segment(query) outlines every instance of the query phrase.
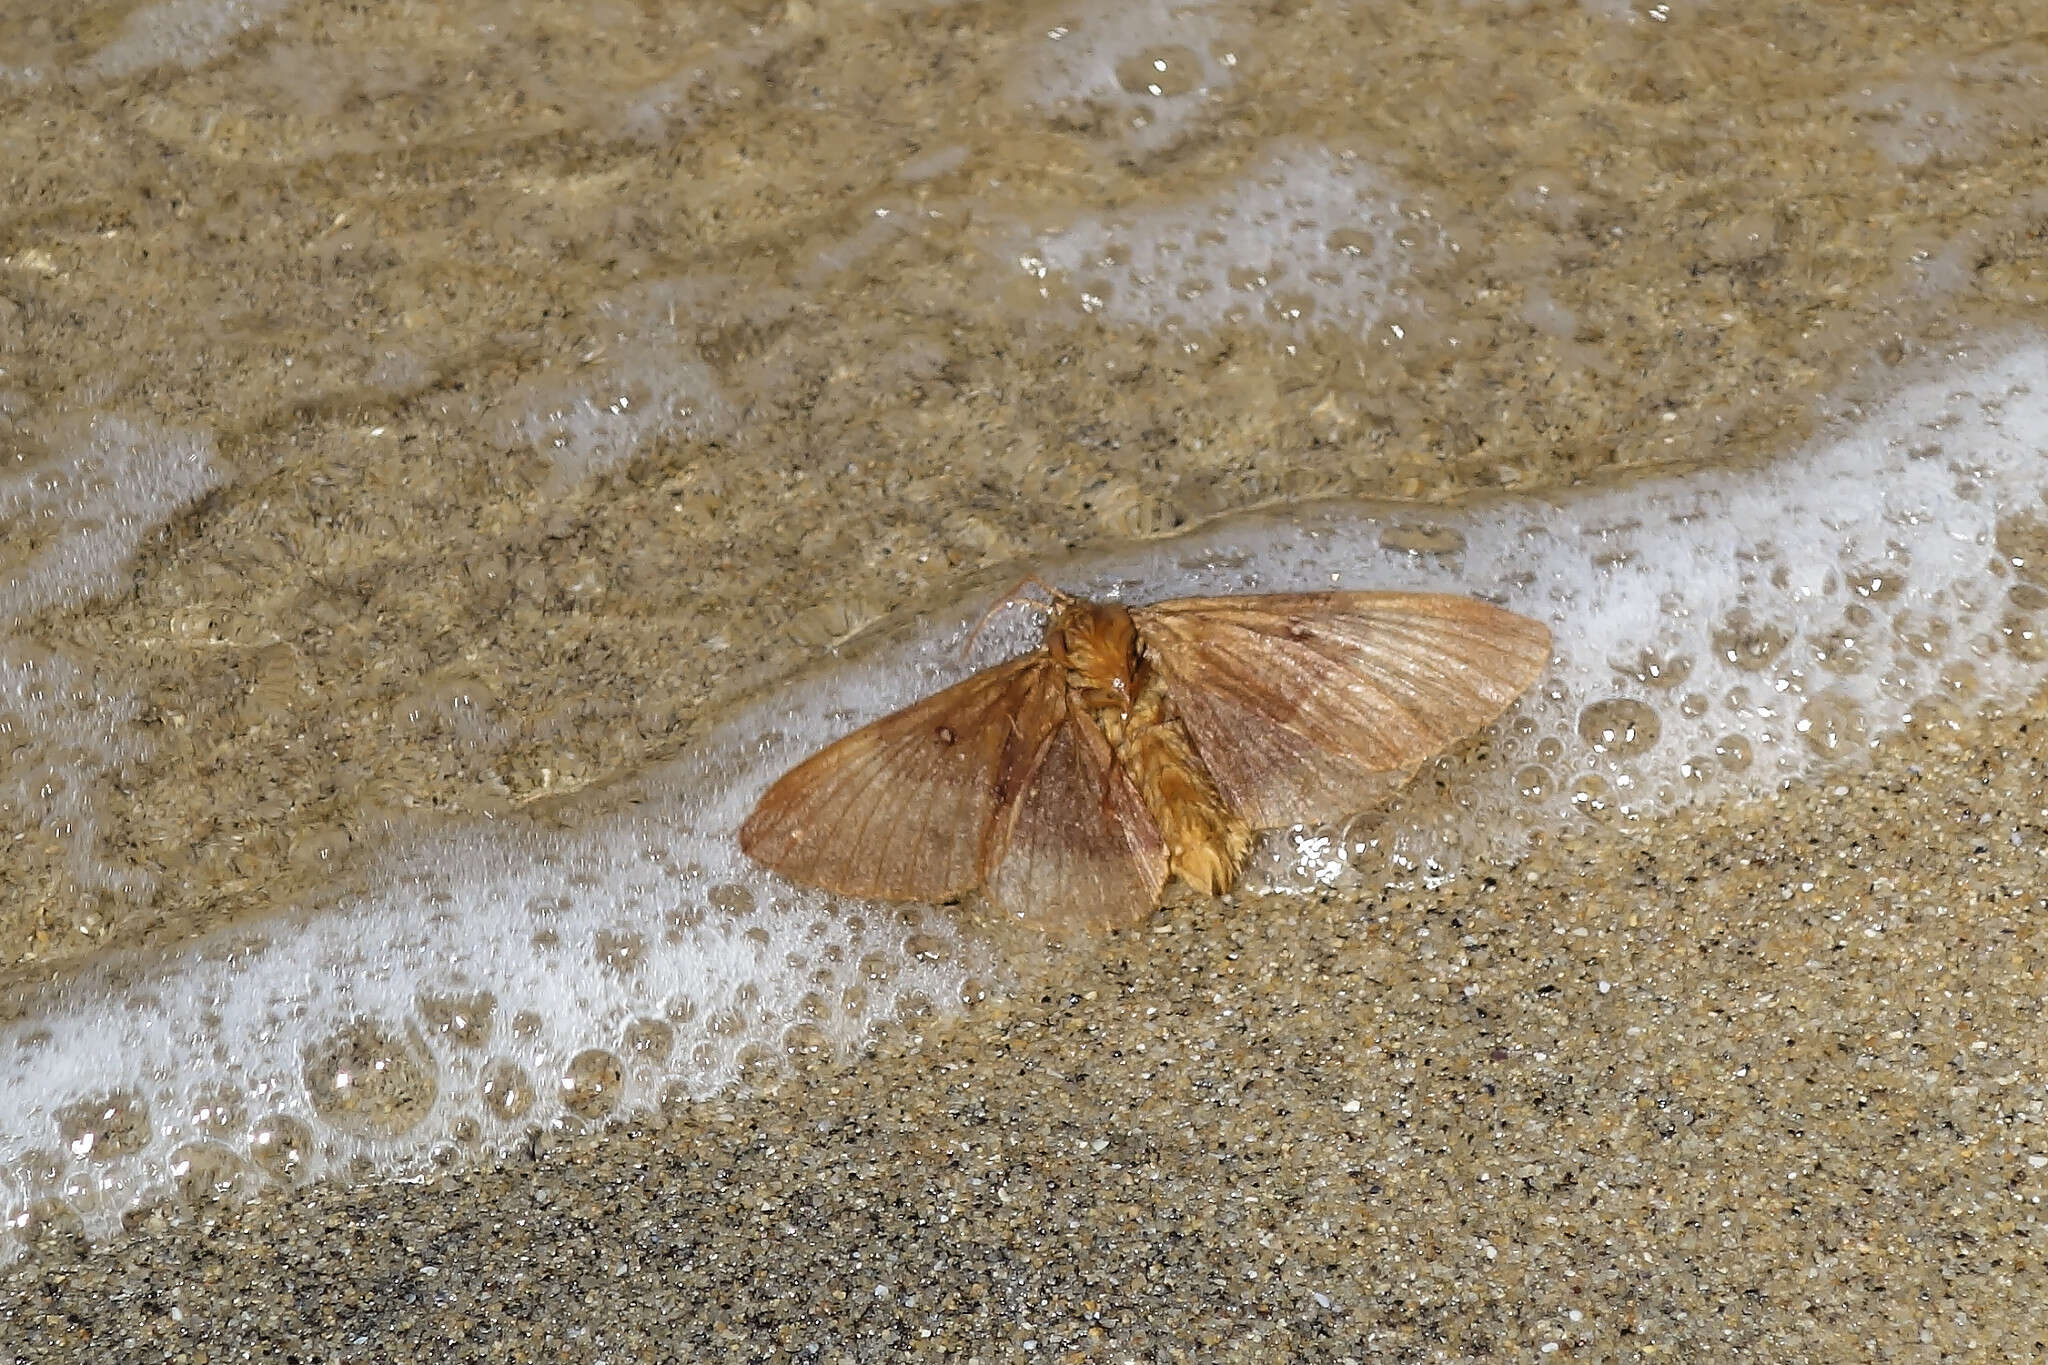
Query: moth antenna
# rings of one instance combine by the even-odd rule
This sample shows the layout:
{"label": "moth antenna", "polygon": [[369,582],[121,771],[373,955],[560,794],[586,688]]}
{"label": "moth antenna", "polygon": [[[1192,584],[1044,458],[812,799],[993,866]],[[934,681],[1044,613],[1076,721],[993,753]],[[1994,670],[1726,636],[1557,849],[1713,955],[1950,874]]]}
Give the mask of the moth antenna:
{"label": "moth antenna", "polygon": [[959,651],[958,657],[964,661],[971,652],[981,633],[994,615],[1004,607],[1019,603],[1037,604],[1035,599],[1023,595],[1026,588],[1035,586],[1050,595],[1055,603],[1068,597],[1033,573],[1018,580],[985,610]]}

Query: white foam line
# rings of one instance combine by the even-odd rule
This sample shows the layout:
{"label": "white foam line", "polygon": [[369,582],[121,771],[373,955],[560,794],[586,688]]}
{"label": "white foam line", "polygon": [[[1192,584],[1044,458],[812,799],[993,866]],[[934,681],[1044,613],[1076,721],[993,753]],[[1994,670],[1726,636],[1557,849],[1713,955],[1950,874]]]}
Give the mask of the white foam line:
{"label": "white foam line", "polygon": [[[957,1000],[971,952],[941,917],[880,912],[849,916],[820,896],[779,887],[730,856],[730,800],[691,806],[664,804],[571,838],[477,828],[395,860],[383,889],[324,914],[293,917],[255,933],[224,933],[159,965],[126,958],[76,979],[0,1037],[2,1209],[20,1227],[37,1199],[60,1195],[94,1236],[111,1231],[123,1211],[185,1183],[247,1180],[263,1158],[299,1179],[362,1168],[402,1177],[463,1148],[505,1149],[532,1125],[564,1115],[561,1081],[586,1049],[604,1050],[591,1074],[618,1067],[599,1110],[645,1108],[670,1095],[711,1095],[736,1079],[751,1052],[778,1055],[806,1025],[815,1047],[842,1046],[917,993],[941,1005]],[[484,1102],[485,1081],[510,1076],[534,1097],[529,1111],[494,1114]],[[411,1097],[411,1110],[387,1120],[373,1106],[386,1091]],[[262,1135],[284,1134],[298,1151],[265,1153]],[[351,1110],[349,1092],[366,1096],[373,1108]],[[124,1137],[139,1120],[147,1136]],[[68,1173],[38,1181],[55,1164]]]}
{"label": "white foam line", "polygon": [[[985,956],[939,913],[902,917],[782,886],[738,855],[732,831],[767,781],[805,751],[1027,641],[1030,625],[1016,620],[968,666],[954,656],[980,600],[932,617],[909,643],[875,647],[734,718],[709,741],[654,775],[647,805],[571,837],[480,827],[397,859],[375,893],[247,935],[223,935],[161,963],[115,962],[38,996],[0,1039],[0,1220],[19,1228],[54,1215],[100,1235],[157,1192],[251,1184],[283,1134],[299,1147],[293,1178],[353,1168],[387,1177],[417,1173],[448,1152],[500,1150],[566,1111],[562,1077],[620,1069],[607,1100],[624,1109],[731,1084],[749,1049],[778,1050],[815,1014],[814,1046],[851,1039],[919,993],[944,1010]],[[1957,358],[1948,377],[1911,388],[1851,429],[1765,470],[1715,473],[1551,500],[1521,499],[1450,513],[1337,505],[1240,520],[1047,572],[1067,587],[1136,599],[1337,585],[1476,590],[1550,622],[1559,642],[1551,674],[1497,729],[1495,757],[1457,771],[1459,799],[1394,817],[1398,844],[1413,855],[1513,851],[1530,831],[1656,814],[1691,799],[1757,792],[1849,760],[1943,694],[1967,706],[2007,706],[2032,694],[2044,677],[2029,634],[2048,599],[2027,559],[2048,479],[2048,344],[2036,339],[1989,361]],[[1386,875],[1385,853],[1329,837],[1280,841],[1264,872],[1278,882]],[[516,1116],[489,1108],[507,1068],[537,1096]],[[377,1127],[348,1096],[406,1098],[403,1122]],[[1632,745],[1598,722],[1632,708],[1640,725]],[[1636,667],[1646,652],[1679,680],[1667,686]],[[635,1054],[632,1043],[666,1038],[666,1055]]]}

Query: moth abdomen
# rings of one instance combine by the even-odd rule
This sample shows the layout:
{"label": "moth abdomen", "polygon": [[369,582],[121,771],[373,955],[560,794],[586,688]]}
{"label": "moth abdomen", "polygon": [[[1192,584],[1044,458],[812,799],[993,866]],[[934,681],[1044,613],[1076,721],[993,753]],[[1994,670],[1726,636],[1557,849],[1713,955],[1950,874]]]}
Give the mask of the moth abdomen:
{"label": "moth abdomen", "polygon": [[1220,894],[1232,888],[1250,849],[1252,831],[1221,794],[1173,711],[1162,680],[1153,669],[1140,669],[1137,694],[1127,714],[1105,720],[1116,755],[1157,826],[1167,850],[1170,872],[1205,894]]}

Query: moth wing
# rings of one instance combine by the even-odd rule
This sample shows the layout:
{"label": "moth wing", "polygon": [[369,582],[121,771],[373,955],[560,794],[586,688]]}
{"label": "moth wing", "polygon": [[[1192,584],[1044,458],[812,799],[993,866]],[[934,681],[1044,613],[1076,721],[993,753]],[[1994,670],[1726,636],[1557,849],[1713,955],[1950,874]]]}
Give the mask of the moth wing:
{"label": "moth wing", "polygon": [[1534,682],[1548,662],[1551,636],[1543,624],[1468,597],[1394,592],[1352,592],[1179,599],[1132,610],[1147,656],[1165,678],[1171,703],[1223,796],[1257,829],[1323,821],[1376,805],[1406,781],[1420,764],[1491,722]]}
{"label": "moth wing", "polygon": [[1093,722],[1064,705],[1062,720],[1051,729],[1013,805],[998,818],[985,891],[992,903],[1009,915],[1032,922],[1110,927],[1134,921],[1157,906],[1168,874],[1167,852],[1157,827],[1129,777],[1116,762],[1106,739]]}
{"label": "moth wing", "polygon": [[1029,776],[1019,759],[1042,749],[1052,716],[1049,701],[1064,701],[1063,679],[1042,653],[994,666],[844,737],[792,768],[768,788],[740,829],[740,846],[754,860],[790,878],[844,895],[884,899],[938,901],[959,897],[981,883],[991,828],[1020,780]]}

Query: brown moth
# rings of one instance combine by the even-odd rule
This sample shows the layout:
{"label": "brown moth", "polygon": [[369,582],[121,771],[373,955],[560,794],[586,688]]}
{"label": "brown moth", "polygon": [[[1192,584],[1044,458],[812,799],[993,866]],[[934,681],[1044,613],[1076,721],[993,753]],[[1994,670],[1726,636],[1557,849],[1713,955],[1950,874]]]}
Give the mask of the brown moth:
{"label": "brown moth", "polygon": [[1030,921],[1128,923],[1157,905],[1171,876],[1208,895],[1229,891],[1245,862],[1254,830],[1334,819],[1382,802],[1430,758],[1491,722],[1535,680],[1548,661],[1550,637],[1544,625],[1468,597],[1394,592],[1336,592],[1189,598],[1127,608],[1054,591],[1042,645],[860,729],[806,759],[769,786],[739,832],[749,857],[793,880],[854,897],[934,902],[958,899],[979,886],[1002,911]]}

